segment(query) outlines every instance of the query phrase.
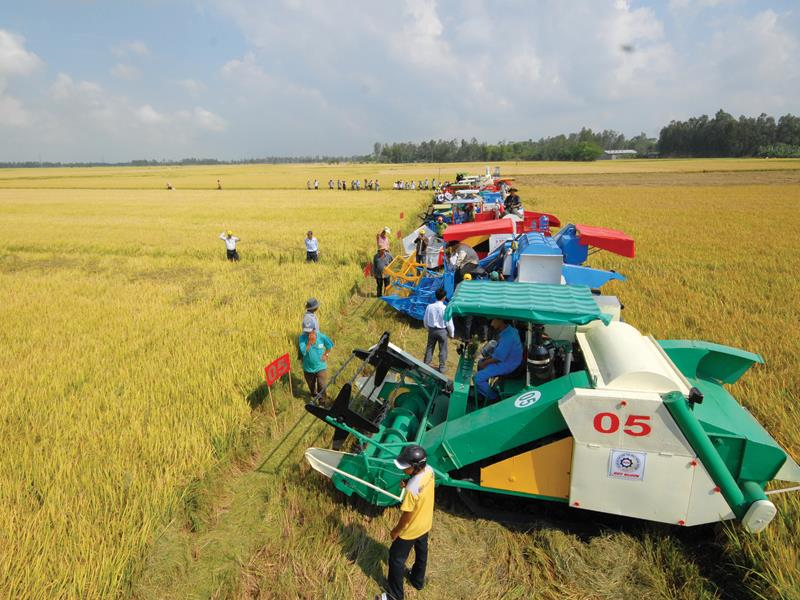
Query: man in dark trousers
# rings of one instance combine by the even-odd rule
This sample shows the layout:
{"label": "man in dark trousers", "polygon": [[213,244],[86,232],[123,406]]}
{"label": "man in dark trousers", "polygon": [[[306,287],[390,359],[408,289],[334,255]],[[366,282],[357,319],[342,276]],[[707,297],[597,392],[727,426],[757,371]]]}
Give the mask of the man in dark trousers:
{"label": "man in dark trousers", "polygon": [[[388,571],[386,591],[376,596],[376,600],[404,600],[403,578],[407,578],[412,586],[418,590],[423,589],[427,562],[428,546],[428,535],[432,527],[435,479],[434,472],[427,464],[426,452],[421,446],[411,445],[403,448],[398,458],[394,460],[395,465],[411,478],[401,484],[406,490],[400,507],[402,512],[401,518],[391,532],[392,543],[389,550]],[[415,560],[411,570],[406,570],[405,566],[409,553],[414,548]]]}
{"label": "man in dark trousers", "polygon": [[373,275],[376,279],[377,291],[377,297],[382,297],[384,288],[389,285],[389,278],[385,274],[385,269],[391,262],[393,258],[386,249],[380,248],[373,259]]}

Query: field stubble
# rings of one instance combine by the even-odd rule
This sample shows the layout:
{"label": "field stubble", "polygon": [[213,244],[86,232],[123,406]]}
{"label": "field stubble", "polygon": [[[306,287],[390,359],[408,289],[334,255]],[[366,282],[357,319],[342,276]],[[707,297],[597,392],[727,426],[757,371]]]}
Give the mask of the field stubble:
{"label": "field stubble", "polygon": [[[386,531],[395,511],[369,517],[338,501],[324,482],[299,462],[301,449],[318,434],[312,429],[281,468],[256,474],[250,461],[268,452],[303,409],[282,390],[278,395],[280,427],[272,428],[270,413],[250,408],[265,399],[259,366],[290,347],[304,299],[314,292],[336,336],[335,366],[353,345],[364,345],[386,328],[414,353],[421,349],[422,334],[372,301],[350,296],[376,229],[403,209],[409,216],[423,195],[285,191],[178,191],[0,190],[0,319],[2,343],[0,430],[5,446],[0,462],[0,590],[9,597],[104,597],[132,592],[139,597],[361,597],[376,589],[384,568]],[[798,185],[664,185],[642,173],[643,185],[521,186],[524,201],[563,219],[623,229],[636,238],[638,255],[634,262],[600,254],[592,264],[620,270],[630,279],[608,290],[621,295],[627,321],[658,338],[703,338],[759,352],[767,360],[735,386],[734,393],[796,458],[800,456],[798,397],[798,257],[791,237],[800,225]],[[430,589],[420,597],[542,598],[701,597],[736,595],[792,598],[798,588],[798,496],[778,497],[779,517],[764,534],[749,537],[737,527],[723,527],[701,544],[658,528],[608,530],[586,538],[559,528],[524,530],[475,519],[444,496],[432,546]],[[231,228],[242,238],[242,263],[227,265],[218,232]],[[308,266],[302,260],[302,234],[311,226],[322,242],[322,263]],[[275,186],[309,177],[296,167],[274,167]],[[378,166],[381,177],[410,176],[411,167]],[[191,181],[213,180],[218,171],[186,170]],[[350,166],[346,177],[373,176]],[[66,174],[100,181],[95,172]],[[228,471],[226,459],[246,457]],[[678,171],[707,169],[687,162]],[[104,187],[126,187],[113,178]],[[520,174],[540,171],[523,164]],[[242,167],[241,177],[260,178]],[[0,177],[0,186],[21,187]]]}

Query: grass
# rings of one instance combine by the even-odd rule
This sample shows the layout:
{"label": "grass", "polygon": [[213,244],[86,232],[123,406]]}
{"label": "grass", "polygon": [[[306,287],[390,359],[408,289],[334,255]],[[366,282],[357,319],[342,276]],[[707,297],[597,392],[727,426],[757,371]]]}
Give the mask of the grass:
{"label": "grass", "polygon": [[[388,328],[397,344],[421,354],[423,333],[362,294],[360,271],[380,225],[402,226],[399,211],[408,219],[427,194],[406,192],[305,192],[305,179],[380,177],[385,188],[393,178],[437,176],[438,165],[291,165],[170,169],[0,170],[0,358],[5,366],[0,372],[0,540],[0,595],[7,597],[366,597],[378,589],[385,566],[386,533],[397,512],[366,514],[343,502],[300,458],[322,428],[289,430],[305,411],[283,385],[277,388],[278,424],[272,422],[259,369],[273,357],[290,349],[307,295],[322,300],[322,323],[337,343],[332,360],[337,365],[352,346],[364,346]],[[618,161],[586,165],[504,164],[503,173],[519,176],[522,199],[565,220],[621,228],[637,238],[635,261],[600,255],[592,264],[619,269],[630,278],[610,289],[621,296],[627,321],[659,338],[702,338],[760,352],[768,364],[751,370],[733,392],[783,446],[800,459],[800,418],[794,405],[798,395],[798,254],[792,251],[793,234],[800,226],[800,161]],[[779,516],[764,534],[749,537],[738,526],[685,531],[642,524],[602,524],[581,532],[557,512],[548,527],[523,528],[474,518],[455,497],[441,493],[432,548],[430,588],[413,597],[596,598],[798,597],[798,496],[778,496]],[[241,237],[242,263],[228,265],[218,233],[228,228]],[[310,227],[321,240],[321,264],[304,264],[301,236]],[[443,177],[483,167],[442,166]],[[168,178],[178,188],[173,193],[160,189]],[[226,190],[212,190],[219,176]]]}

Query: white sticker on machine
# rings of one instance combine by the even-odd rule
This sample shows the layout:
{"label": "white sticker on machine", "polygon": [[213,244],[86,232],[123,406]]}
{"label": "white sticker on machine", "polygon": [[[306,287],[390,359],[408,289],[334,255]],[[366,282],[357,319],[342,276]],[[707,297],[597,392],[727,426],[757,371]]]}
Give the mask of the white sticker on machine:
{"label": "white sticker on machine", "polygon": [[622,450],[612,449],[610,453],[608,476],[614,478],[635,481],[641,481],[644,477],[647,453]]}

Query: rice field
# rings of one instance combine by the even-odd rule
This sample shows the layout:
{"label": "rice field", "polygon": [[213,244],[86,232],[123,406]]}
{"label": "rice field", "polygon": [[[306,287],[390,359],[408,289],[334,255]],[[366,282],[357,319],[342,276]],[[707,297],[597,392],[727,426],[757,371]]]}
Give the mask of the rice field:
{"label": "rice field", "polygon": [[[408,230],[427,193],[305,191],[307,179],[379,178],[385,189],[394,178],[452,178],[456,171],[482,171],[483,165],[255,165],[214,167],[0,170],[0,433],[0,596],[33,598],[170,597],[364,597],[377,590],[387,524],[396,518],[392,511],[371,518],[337,502],[295,454],[281,470],[256,474],[253,469],[303,411],[280,386],[277,425],[263,406],[262,365],[291,348],[306,297],[322,300],[321,319],[337,343],[332,360],[337,365],[353,345],[364,345],[385,329],[416,353],[422,334],[360,292],[361,272],[381,225]],[[626,320],[659,338],[699,338],[744,348],[764,355],[767,364],[748,373],[733,392],[785,448],[800,459],[798,302],[800,261],[793,233],[800,227],[800,161],[713,160],[705,161],[617,161],[591,164],[525,163],[502,165],[504,175],[517,176],[524,203],[571,221],[624,229],[638,241],[635,261],[600,255],[592,264],[625,272],[629,281],[612,287],[626,305]],[[779,518],[759,537],[725,526],[700,543],[656,530],[604,532],[587,540],[558,529],[517,530],[477,519],[454,507],[441,511],[432,547],[430,588],[418,597],[544,598],[691,597],[797,597],[800,497],[778,497]],[[230,229],[240,238],[241,263],[228,264],[218,233]],[[312,228],[321,243],[320,264],[305,264],[302,238]],[[714,569],[703,553],[721,557]]]}

